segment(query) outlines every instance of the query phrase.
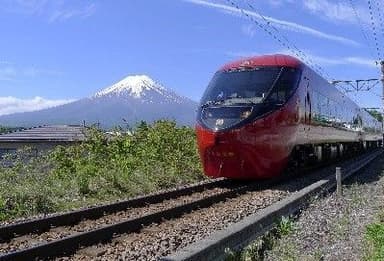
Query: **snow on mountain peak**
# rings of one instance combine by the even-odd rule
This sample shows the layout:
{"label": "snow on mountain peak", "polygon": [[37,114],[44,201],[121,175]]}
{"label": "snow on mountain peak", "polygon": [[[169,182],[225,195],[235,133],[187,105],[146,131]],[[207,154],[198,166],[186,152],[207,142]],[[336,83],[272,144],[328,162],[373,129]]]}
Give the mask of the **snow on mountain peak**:
{"label": "snow on mountain peak", "polygon": [[159,93],[163,93],[165,89],[162,85],[156,82],[146,75],[135,75],[133,76],[129,76],[118,82],[117,83],[98,92],[93,96],[99,97],[111,95],[115,94],[116,95],[120,95],[125,93],[129,93],[132,97],[138,98],[142,97],[143,93],[146,91],[153,90]]}

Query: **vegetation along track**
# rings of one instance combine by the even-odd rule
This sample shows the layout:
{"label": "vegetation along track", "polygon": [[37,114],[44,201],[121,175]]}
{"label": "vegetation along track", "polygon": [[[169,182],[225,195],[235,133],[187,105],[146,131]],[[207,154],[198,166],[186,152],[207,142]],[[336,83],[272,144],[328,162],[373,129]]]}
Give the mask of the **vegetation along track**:
{"label": "vegetation along track", "polygon": [[[283,184],[271,185],[274,181],[245,184],[239,182],[233,183],[223,180],[208,182],[179,189],[104,206],[49,217],[44,219],[32,220],[16,224],[11,224],[0,228],[0,234],[3,241],[0,245],[0,260],[26,260],[34,257],[45,258],[72,254],[80,247],[95,245],[95,251],[79,251],[70,257],[70,259],[93,259],[100,255],[99,259],[119,259],[117,258],[144,260],[157,258],[178,250],[209,235],[216,230],[224,228],[278,201],[292,193],[310,184],[329,173],[322,170],[308,175],[299,177]],[[97,244],[101,242],[107,243],[104,245]],[[220,201],[226,202],[215,204]]]}

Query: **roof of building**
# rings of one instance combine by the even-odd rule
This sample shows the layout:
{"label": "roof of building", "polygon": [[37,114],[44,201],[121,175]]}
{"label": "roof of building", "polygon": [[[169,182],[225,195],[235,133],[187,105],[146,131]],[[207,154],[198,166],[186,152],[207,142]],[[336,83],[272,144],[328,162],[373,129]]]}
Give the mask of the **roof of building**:
{"label": "roof of building", "polygon": [[22,129],[8,133],[2,134],[0,136],[0,142],[4,143],[5,142],[73,142],[85,140],[85,126],[69,125],[54,125],[52,126],[42,126],[24,129]]}

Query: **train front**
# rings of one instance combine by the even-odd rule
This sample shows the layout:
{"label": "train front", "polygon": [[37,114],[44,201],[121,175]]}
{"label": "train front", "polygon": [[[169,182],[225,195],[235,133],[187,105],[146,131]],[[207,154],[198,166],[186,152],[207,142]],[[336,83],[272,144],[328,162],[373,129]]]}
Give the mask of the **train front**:
{"label": "train front", "polygon": [[201,100],[198,111],[196,129],[199,152],[205,174],[212,177],[226,177],[236,179],[263,179],[279,175],[286,166],[291,152],[295,143],[295,137],[299,120],[298,104],[299,100],[297,89],[299,82],[301,70],[296,65],[276,64],[276,59],[272,59],[271,65],[258,65],[258,58],[250,61],[243,61],[225,66],[215,74],[208,86]]}

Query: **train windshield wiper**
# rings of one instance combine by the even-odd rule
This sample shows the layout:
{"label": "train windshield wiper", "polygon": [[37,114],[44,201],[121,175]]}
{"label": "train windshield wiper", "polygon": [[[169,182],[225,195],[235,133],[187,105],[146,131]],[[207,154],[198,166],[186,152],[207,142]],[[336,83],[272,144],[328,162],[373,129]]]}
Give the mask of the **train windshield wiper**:
{"label": "train windshield wiper", "polygon": [[229,98],[217,100],[211,100],[201,105],[201,108],[205,108],[210,106],[213,105],[225,105],[244,104],[251,105],[258,104],[262,102],[264,98],[262,97],[251,97],[247,98],[233,97],[229,97]]}
{"label": "train windshield wiper", "polygon": [[264,98],[262,97],[249,97],[245,98],[239,97],[233,97],[235,98],[231,98],[224,100],[224,103],[229,104],[252,104],[250,105],[258,104],[262,102]]}
{"label": "train windshield wiper", "polygon": [[210,100],[201,105],[201,108],[205,108],[210,106],[213,105],[218,105],[224,103],[225,99],[222,99],[218,100]]}

